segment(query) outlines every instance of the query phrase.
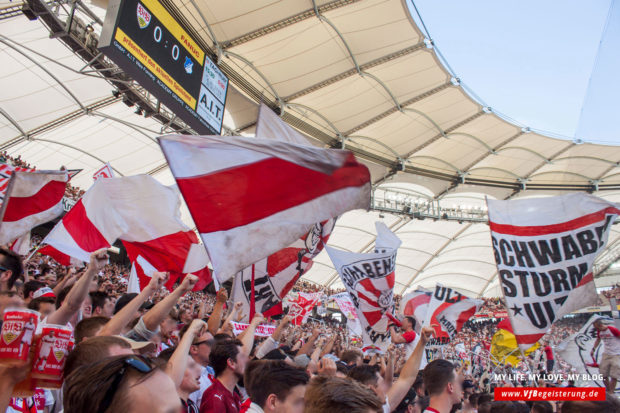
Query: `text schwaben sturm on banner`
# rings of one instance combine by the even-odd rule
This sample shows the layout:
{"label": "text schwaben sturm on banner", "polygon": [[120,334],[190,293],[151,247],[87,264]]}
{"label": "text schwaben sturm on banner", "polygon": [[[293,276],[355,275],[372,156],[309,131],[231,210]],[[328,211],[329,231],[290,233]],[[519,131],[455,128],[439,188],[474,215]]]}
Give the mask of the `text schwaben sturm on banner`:
{"label": "text schwaben sturm on banner", "polygon": [[517,342],[523,351],[539,340],[550,328],[554,321],[571,312],[596,303],[597,299],[592,272],[593,263],[598,253],[605,248],[611,226],[619,212],[617,205],[585,193],[575,193],[554,197],[505,201],[487,200],[492,244],[500,282]]}
{"label": "text schwaben sturm on banner", "polygon": [[381,222],[376,222],[377,235],[374,253],[354,253],[346,252],[327,247],[326,250],[339,274],[356,308],[362,327],[363,349],[364,353],[375,352],[384,353],[391,342],[386,313],[392,313],[394,305],[393,298],[393,290],[395,279],[395,272],[397,248],[401,245],[401,240],[394,234]]}

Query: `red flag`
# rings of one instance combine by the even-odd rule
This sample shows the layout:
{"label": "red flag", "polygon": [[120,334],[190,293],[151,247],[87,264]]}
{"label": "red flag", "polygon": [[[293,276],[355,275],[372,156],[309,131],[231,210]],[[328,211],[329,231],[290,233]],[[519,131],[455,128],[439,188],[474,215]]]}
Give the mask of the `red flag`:
{"label": "red flag", "polygon": [[309,293],[299,292],[298,297],[294,300],[289,300],[289,310],[288,314],[295,317],[294,318],[291,323],[298,326],[306,322],[309,315],[312,310],[323,294],[324,293]]}

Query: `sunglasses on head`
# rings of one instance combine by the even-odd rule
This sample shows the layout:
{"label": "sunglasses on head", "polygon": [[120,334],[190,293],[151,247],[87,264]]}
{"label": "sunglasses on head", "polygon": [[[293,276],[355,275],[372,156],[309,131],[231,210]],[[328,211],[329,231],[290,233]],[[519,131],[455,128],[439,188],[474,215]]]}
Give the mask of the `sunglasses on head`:
{"label": "sunglasses on head", "polygon": [[121,382],[127,372],[127,368],[130,367],[139,372],[145,374],[150,373],[153,369],[153,368],[146,358],[138,356],[129,356],[123,360],[122,359],[123,364],[122,368],[116,372],[112,383],[106,392],[103,400],[97,412],[100,413],[104,413],[110,406]]}
{"label": "sunglasses on head", "polygon": [[206,340],[200,341],[192,344],[192,345],[197,346],[202,345],[200,344],[205,344],[209,346],[209,347],[213,347],[214,343],[215,345],[215,340],[213,339],[208,339]]}

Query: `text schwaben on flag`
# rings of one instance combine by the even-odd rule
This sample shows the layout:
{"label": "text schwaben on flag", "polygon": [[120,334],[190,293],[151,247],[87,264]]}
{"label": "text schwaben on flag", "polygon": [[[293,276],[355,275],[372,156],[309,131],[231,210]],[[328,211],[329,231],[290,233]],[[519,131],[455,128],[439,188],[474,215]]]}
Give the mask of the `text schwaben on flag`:
{"label": "text schwaben on flag", "polygon": [[554,321],[571,312],[595,303],[597,298],[593,280],[592,266],[597,255],[606,245],[611,225],[620,211],[615,204],[584,193],[576,193],[554,197],[505,201],[487,200],[492,243],[500,281],[515,335],[520,348],[526,350],[548,331]]}
{"label": "text schwaben on flag", "polygon": [[565,388],[528,388],[498,387],[494,389],[494,401],[523,401],[527,400],[532,401],[599,401],[606,400],[605,388],[593,387]]}

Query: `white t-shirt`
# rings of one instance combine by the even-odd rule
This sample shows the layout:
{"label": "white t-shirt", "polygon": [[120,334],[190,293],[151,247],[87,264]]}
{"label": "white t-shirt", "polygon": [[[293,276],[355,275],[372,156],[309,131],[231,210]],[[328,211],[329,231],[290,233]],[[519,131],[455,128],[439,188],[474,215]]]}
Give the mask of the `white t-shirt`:
{"label": "white t-shirt", "polygon": [[615,326],[609,326],[605,331],[599,331],[598,336],[604,344],[603,354],[612,355],[620,355],[620,332]]}

